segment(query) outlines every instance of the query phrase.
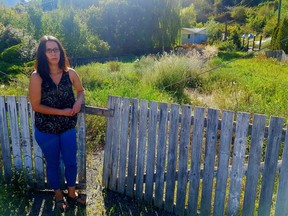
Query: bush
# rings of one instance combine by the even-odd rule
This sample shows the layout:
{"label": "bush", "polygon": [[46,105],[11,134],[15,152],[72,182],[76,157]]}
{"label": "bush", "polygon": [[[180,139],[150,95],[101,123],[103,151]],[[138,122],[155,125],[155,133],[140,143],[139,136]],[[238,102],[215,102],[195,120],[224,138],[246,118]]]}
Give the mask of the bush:
{"label": "bush", "polygon": [[121,71],[120,70],[120,63],[115,61],[110,61],[112,62],[108,62],[109,67],[111,72]]}
{"label": "bush", "polygon": [[226,41],[219,43],[219,50],[222,51],[230,51],[228,52],[236,51],[237,49],[236,43],[235,45],[232,40],[227,40],[229,41]]}
{"label": "bush", "polygon": [[[155,58],[155,62],[147,69],[143,73],[142,71],[144,84],[145,83],[149,84],[157,88],[162,91],[166,91],[172,95],[179,103],[182,102],[186,103],[186,98],[184,92],[185,87],[194,87],[199,86],[201,82],[197,74],[197,70],[203,66],[204,60],[200,55],[188,56],[164,55],[158,59]],[[146,61],[142,57],[140,61]]]}
{"label": "bush", "polygon": [[5,83],[12,79],[11,78],[17,74],[22,72],[23,71],[23,67],[18,65],[13,65],[6,62],[0,61],[0,82],[4,82]]}
{"label": "bush", "polygon": [[12,27],[8,26],[9,27],[4,27],[4,28],[0,30],[0,42],[1,40],[0,47],[0,52],[2,52],[6,49],[10,47],[18,44],[21,43],[21,39],[20,34],[21,36],[21,31]]}
{"label": "bush", "polygon": [[19,44],[10,47],[4,50],[1,54],[1,60],[7,63],[9,63],[13,64],[18,65],[22,63],[23,63],[21,59],[21,49],[20,51],[21,45]]}
{"label": "bush", "polygon": [[1,215],[23,215],[21,214],[27,215],[23,212],[25,211],[25,207],[29,205],[29,195],[30,187],[29,187],[27,182],[28,182],[24,172],[21,172],[13,171],[13,175],[11,180],[8,184],[4,182],[1,182],[0,187],[0,209]]}

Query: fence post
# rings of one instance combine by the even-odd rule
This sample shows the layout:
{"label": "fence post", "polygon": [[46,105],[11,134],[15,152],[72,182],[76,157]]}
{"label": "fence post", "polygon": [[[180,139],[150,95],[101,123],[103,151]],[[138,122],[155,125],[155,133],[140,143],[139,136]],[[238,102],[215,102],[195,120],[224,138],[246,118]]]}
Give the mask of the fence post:
{"label": "fence post", "polygon": [[[106,140],[104,148],[104,155],[103,170],[102,183],[105,188],[109,188],[109,180],[111,173],[111,167],[109,164],[111,160],[111,154],[113,130],[113,125],[114,117],[107,117],[107,123],[106,136]],[[114,98],[111,96],[109,96],[108,99],[108,109],[114,109]]]}
{"label": "fence post", "polygon": [[258,215],[261,216],[269,216],[271,208],[273,191],[275,176],[276,171],[278,162],[278,156],[280,145],[282,133],[283,123],[283,118],[273,117],[271,117],[270,122],[268,136],[266,151],[265,158],[264,171],[263,171],[261,191],[259,203]]}
{"label": "fence post", "polygon": [[127,161],[127,149],[129,126],[129,117],[130,99],[128,98],[124,98],[121,110],[121,126],[120,145],[120,150],[119,169],[119,176],[117,184],[118,186],[117,191],[120,193],[124,194],[125,190],[126,169]]}
{"label": "fence post", "polygon": [[135,171],[136,155],[137,141],[138,121],[138,114],[139,116],[138,107],[138,100],[136,99],[132,99],[132,102],[130,112],[130,136],[129,145],[128,162],[127,183],[126,194],[131,197],[134,195],[134,183]]}
{"label": "fence post", "polygon": [[288,180],[287,182],[288,176],[288,125],[286,129],[286,134],[285,139],[284,148],[282,160],[282,164],[280,172],[279,184],[278,188],[276,204],[275,211],[275,216],[277,216],[284,215],[282,216],[288,215],[288,207],[287,203],[288,195]]}
{"label": "fence post", "polygon": [[178,130],[179,114],[179,110],[180,106],[177,104],[173,104],[171,105],[170,118],[170,123],[169,132],[170,130],[169,136],[168,153],[167,168],[166,189],[165,206],[165,210],[169,212],[173,212],[175,188],[176,176],[176,170],[177,154],[177,150],[178,144],[177,146],[178,136]]}
{"label": "fence post", "polygon": [[220,145],[218,163],[218,169],[216,179],[217,179],[214,203],[214,216],[220,216],[224,215],[225,209],[225,199],[227,187],[228,172],[229,160],[231,144],[232,141],[233,125],[234,112],[230,111],[224,111],[222,115],[221,129],[220,140]]}
{"label": "fence post", "polygon": [[197,214],[198,198],[199,193],[200,177],[200,175],[201,157],[203,141],[203,137],[205,118],[204,116],[205,108],[200,107],[196,107],[194,111],[193,137],[192,138],[192,151],[190,171],[190,177],[189,175],[190,183],[189,195],[188,206],[188,214],[191,215],[196,216]]}
{"label": "fence post", "polygon": [[23,97],[18,97],[18,104],[20,121],[22,140],[23,157],[24,161],[24,170],[25,170],[29,185],[32,186],[33,182],[33,175],[32,158],[32,154],[30,138],[30,130],[28,118],[28,104],[27,97],[21,96]]}
{"label": "fence post", "polygon": [[264,138],[266,118],[266,116],[262,115],[254,115],[252,132],[250,146],[250,151],[249,155],[248,168],[246,176],[245,193],[243,206],[243,210],[242,214],[247,216],[252,215],[250,216],[254,215],[254,212],[257,188],[259,172],[259,170],[261,159],[262,153],[261,155]]}
{"label": "fence post", "polygon": [[230,186],[228,203],[227,214],[230,215],[237,215],[238,213],[240,201],[241,188],[242,184],[243,171],[244,167],[243,168],[244,162],[245,154],[247,138],[248,133],[249,121],[250,114],[249,113],[239,112],[237,115],[236,126],[236,130],[233,153],[232,166],[232,170],[230,176]]}
{"label": "fence post", "polygon": [[81,188],[86,182],[86,148],[86,136],[85,117],[85,108],[84,111],[79,113],[78,112],[77,131],[77,141],[78,147],[77,154],[78,174],[78,183]]}
{"label": "fence post", "polygon": [[190,140],[190,136],[191,116],[191,111],[192,107],[187,105],[183,105],[182,108],[181,129],[180,134],[179,155],[179,161],[178,176],[177,193],[176,208],[175,210],[177,215],[184,215],[187,186],[188,174],[187,176],[188,152]]}
{"label": "fence post", "polygon": [[5,100],[4,96],[0,96],[0,140],[2,144],[2,154],[4,170],[4,177],[6,181],[10,180],[12,177],[12,166],[11,153],[9,141],[8,131],[8,127],[6,115],[7,111],[6,110],[5,104]]}
{"label": "fence post", "polygon": [[18,121],[17,109],[16,104],[16,100],[14,96],[8,96],[7,99],[7,103],[9,116],[10,122],[10,127],[12,146],[13,157],[14,163],[14,167],[17,171],[21,171],[23,170],[22,163],[22,156],[20,146],[20,137]]}
{"label": "fence post", "polygon": [[166,103],[160,103],[160,114],[158,132],[157,153],[156,166],[155,187],[155,198],[154,203],[156,207],[162,208],[163,201],[164,185],[165,162],[166,145],[167,139],[167,131],[168,111],[168,104]]}
{"label": "fence post", "polygon": [[208,109],[207,130],[205,148],[205,153],[204,164],[203,177],[202,188],[201,209],[200,216],[203,216],[210,215],[211,207],[212,193],[212,189],[214,174],[214,170],[215,156],[216,150],[217,134],[218,126],[219,110],[213,109]]}
{"label": "fence post", "polygon": [[35,139],[34,133],[35,129],[34,118],[35,113],[32,109],[31,103],[29,107],[31,117],[32,127],[32,133],[34,156],[35,172],[36,188],[39,189],[44,189],[45,187],[44,169],[43,156],[42,151],[37,142]]}

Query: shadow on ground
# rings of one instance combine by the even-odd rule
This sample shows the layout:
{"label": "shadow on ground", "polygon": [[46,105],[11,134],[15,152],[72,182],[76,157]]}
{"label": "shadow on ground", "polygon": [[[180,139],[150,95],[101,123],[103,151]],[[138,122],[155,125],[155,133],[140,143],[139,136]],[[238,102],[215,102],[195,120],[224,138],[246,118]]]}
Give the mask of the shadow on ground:
{"label": "shadow on ground", "polygon": [[[53,199],[53,191],[39,191],[31,193],[30,210],[28,213],[23,208],[14,215],[39,216],[70,215],[80,216],[85,215],[92,216],[96,215],[97,216],[107,215],[112,216],[125,216],[129,215],[136,216],[172,216],[172,215],[162,210],[158,210],[153,207],[142,204],[124,195],[119,194],[108,190],[102,190],[103,202],[103,206],[97,207],[95,203],[88,203],[87,207],[85,208],[78,206],[71,208],[66,212],[62,213],[55,207]],[[20,214],[22,210],[23,214]]]}

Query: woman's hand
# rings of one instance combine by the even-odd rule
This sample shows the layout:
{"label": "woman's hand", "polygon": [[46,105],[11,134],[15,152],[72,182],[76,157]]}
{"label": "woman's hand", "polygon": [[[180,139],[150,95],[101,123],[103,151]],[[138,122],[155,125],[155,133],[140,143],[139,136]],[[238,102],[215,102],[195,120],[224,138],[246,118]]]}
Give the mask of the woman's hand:
{"label": "woman's hand", "polygon": [[76,114],[73,114],[73,109],[69,108],[66,108],[61,110],[61,115],[66,116],[72,116]]}
{"label": "woman's hand", "polygon": [[81,108],[81,101],[79,101],[77,100],[74,104],[72,110],[72,115],[74,115],[80,112]]}

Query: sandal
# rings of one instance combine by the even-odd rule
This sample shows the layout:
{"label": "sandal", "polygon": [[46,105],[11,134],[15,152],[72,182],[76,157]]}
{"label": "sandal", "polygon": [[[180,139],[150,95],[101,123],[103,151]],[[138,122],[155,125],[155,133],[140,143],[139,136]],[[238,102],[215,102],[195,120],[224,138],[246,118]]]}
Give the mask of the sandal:
{"label": "sandal", "polygon": [[56,208],[60,210],[61,212],[65,212],[68,208],[69,207],[67,203],[64,199],[61,199],[57,201],[55,199],[55,204]]}
{"label": "sandal", "polygon": [[68,196],[67,195],[67,200],[69,204],[73,205],[86,206],[86,196],[81,194],[79,194],[73,198]]}

